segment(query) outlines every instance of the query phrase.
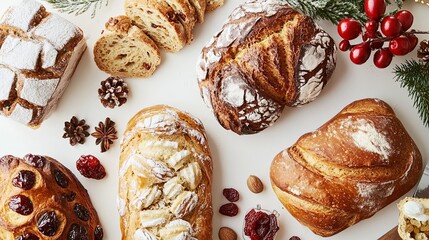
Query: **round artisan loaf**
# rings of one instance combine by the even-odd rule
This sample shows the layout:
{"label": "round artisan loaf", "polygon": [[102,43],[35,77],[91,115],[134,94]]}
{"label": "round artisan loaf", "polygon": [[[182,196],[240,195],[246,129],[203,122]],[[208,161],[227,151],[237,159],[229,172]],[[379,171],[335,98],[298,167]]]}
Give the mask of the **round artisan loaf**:
{"label": "round artisan loaf", "polygon": [[212,215],[213,217],[211,190],[212,182],[212,161],[204,128],[201,122],[188,114],[168,106],[159,105],[144,109],[135,115],[129,122],[121,144],[119,179],[119,193],[118,204],[122,235],[122,240],[149,239],[169,240],[176,239],[212,239]]}
{"label": "round artisan loaf", "polygon": [[92,204],[88,193],[71,171],[55,160],[49,157],[28,154],[22,159],[11,156],[0,157],[0,188],[2,192],[0,199],[0,239],[5,240],[43,239],[74,240],[78,239],[97,240],[103,239],[103,233],[97,213]]}
{"label": "round artisan loaf", "polygon": [[203,50],[197,65],[197,75],[202,96],[205,102],[213,111],[222,126],[239,134],[250,134],[259,132],[271,125],[279,118],[285,106],[299,106],[313,101],[319,94],[331,76],[336,66],[336,47],[332,38],[308,17],[291,8],[282,1],[278,0],[250,0],[234,10],[220,32],[216,34]]}
{"label": "round artisan loaf", "polygon": [[94,51],[94,59],[98,67],[103,71],[115,76],[126,77],[135,77],[144,78],[152,75],[161,62],[161,57],[158,46],[140,29],[136,26],[133,26],[131,20],[125,16],[119,16],[114,18],[110,18],[106,25],[103,36],[95,42]]}
{"label": "round artisan loaf", "polygon": [[419,179],[422,173],[422,157],[418,148],[402,124],[388,104],[378,99],[362,99],[350,104],[334,117],[315,131],[302,135],[294,145],[278,154],[273,160],[270,171],[270,177],[273,189],[279,199],[285,207],[296,219],[315,233],[325,237],[333,235],[364,219],[368,218],[412,189]]}

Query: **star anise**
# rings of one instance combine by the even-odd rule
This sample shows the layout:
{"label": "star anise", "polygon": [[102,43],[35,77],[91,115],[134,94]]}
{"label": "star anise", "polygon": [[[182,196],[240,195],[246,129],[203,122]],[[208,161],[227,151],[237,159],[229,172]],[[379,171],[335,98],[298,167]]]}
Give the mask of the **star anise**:
{"label": "star anise", "polygon": [[62,137],[65,138],[69,138],[69,141],[72,146],[74,146],[79,143],[79,144],[83,144],[85,142],[85,138],[89,136],[89,132],[87,131],[89,128],[84,119],[80,120],[76,117],[74,115],[68,123],[67,120],[64,124],[64,130],[65,132]]}
{"label": "star anise", "polygon": [[99,123],[98,127],[95,127],[95,131],[90,135],[96,138],[96,145],[100,144],[101,150],[101,152],[104,152],[110,149],[110,145],[114,142],[113,141],[117,139],[117,132],[115,128],[115,122],[111,121],[111,119],[110,118],[106,118],[105,122],[99,122]]}
{"label": "star anise", "polygon": [[417,52],[417,56],[423,61],[425,62],[429,62],[429,41],[427,40],[425,40],[420,43],[420,47]]}
{"label": "star anise", "polygon": [[113,108],[117,106],[119,107],[127,102],[127,99],[129,90],[126,82],[122,79],[118,77],[116,77],[112,76],[101,82],[101,86],[98,90],[99,98],[104,107],[106,107]]}

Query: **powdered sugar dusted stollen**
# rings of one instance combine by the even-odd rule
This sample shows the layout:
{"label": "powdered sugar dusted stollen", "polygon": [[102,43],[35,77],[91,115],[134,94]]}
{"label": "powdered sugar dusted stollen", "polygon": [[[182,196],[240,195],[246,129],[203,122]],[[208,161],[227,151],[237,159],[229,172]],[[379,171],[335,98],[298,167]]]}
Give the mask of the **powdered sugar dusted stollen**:
{"label": "powdered sugar dusted stollen", "polygon": [[66,20],[55,14],[48,13],[40,3],[32,0],[24,0],[20,4],[10,7],[0,19],[0,114],[32,127],[38,127],[56,105],[68,84],[81,57],[86,48],[85,41],[82,30]]}
{"label": "powdered sugar dusted stollen", "polygon": [[331,236],[364,219],[368,218],[409,191],[418,181],[422,172],[422,157],[418,148],[402,124],[388,104],[378,99],[362,99],[350,104],[334,117],[315,131],[302,135],[294,145],[278,154],[274,159],[271,166],[270,177],[274,191],[287,210],[299,221],[317,234],[323,236]]}
{"label": "powdered sugar dusted stollen", "polygon": [[135,115],[129,122],[121,144],[121,149],[119,175],[119,190],[118,207],[121,218],[122,240],[151,239],[167,240],[178,239],[212,239],[212,202],[211,198],[212,162],[205,132],[202,123],[188,114],[171,107],[160,105],[144,109]]}
{"label": "powdered sugar dusted stollen", "polygon": [[203,49],[197,65],[197,76],[202,96],[205,102],[214,113],[222,126],[239,134],[249,134],[261,131],[274,123],[282,113],[284,106],[301,106],[314,100],[319,94],[331,76],[336,66],[336,47],[332,38],[309,18],[292,9],[281,0],[251,0],[235,9],[220,32],[215,35]]}

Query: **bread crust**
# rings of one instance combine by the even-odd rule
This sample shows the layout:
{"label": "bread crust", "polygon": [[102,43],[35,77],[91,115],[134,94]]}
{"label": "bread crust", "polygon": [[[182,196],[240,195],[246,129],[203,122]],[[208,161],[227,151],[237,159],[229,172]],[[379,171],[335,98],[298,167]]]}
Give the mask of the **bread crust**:
{"label": "bread crust", "polygon": [[[30,233],[34,234],[41,239],[66,239],[73,224],[77,224],[83,227],[87,232],[87,239],[92,240],[101,240],[102,238],[95,239],[94,232],[97,226],[100,226],[100,221],[86,190],[72,172],[60,163],[52,158],[45,156],[41,157],[44,163],[43,167],[38,167],[31,164],[28,160],[28,155],[23,159],[8,155],[0,158],[0,186],[3,193],[0,197],[0,202],[2,207],[0,210],[0,237],[4,240],[15,240],[19,236],[25,233]],[[40,216],[49,211],[55,211],[60,221],[59,227],[54,236],[50,237],[44,235],[37,229],[37,223]],[[16,195],[23,195],[29,197],[33,204],[33,210],[31,214],[27,216],[21,215],[12,211],[8,206],[9,198]],[[25,170],[35,174],[35,184],[30,190],[24,190],[18,187],[12,186],[12,179],[16,177],[19,172]],[[88,216],[87,220],[80,219],[75,212],[76,204],[79,204],[87,210]],[[66,185],[60,186],[56,180],[56,171],[63,173],[68,182]]]}
{"label": "bread crust", "polygon": [[314,100],[319,94],[330,78],[335,68],[336,60],[336,48],[333,39],[309,18],[294,10],[281,1],[261,0],[251,0],[237,7],[230,16],[220,32],[216,34],[203,49],[197,65],[197,76],[202,97],[206,103],[213,111],[222,126],[239,134],[250,134],[259,132],[272,125],[280,116],[285,106],[298,106],[306,104]]}
{"label": "bread crust", "polygon": [[409,191],[416,184],[422,173],[422,158],[419,150],[413,140],[388,104],[378,99],[362,99],[354,102],[345,107],[342,111],[314,132],[304,134],[294,145],[278,154],[273,160],[270,171],[270,177],[273,188],[279,199],[291,214],[299,221],[315,233],[324,237],[333,235],[362,220],[370,217],[381,209]]}
{"label": "bread crust", "polygon": [[[162,105],[158,105],[141,110],[129,121],[121,144],[119,192],[119,210],[121,217],[122,240],[133,239],[137,231],[147,231],[158,239],[172,239],[175,235],[160,237],[162,233],[172,221],[179,219],[189,222],[192,227],[191,236],[200,239],[212,239],[212,217],[213,213],[211,196],[212,174],[212,162],[205,132],[201,122],[187,114],[174,108]],[[172,156],[183,151],[192,151],[191,159],[185,160],[186,164],[197,163],[201,171],[201,179],[194,191],[188,185],[183,191],[193,191],[197,194],[198,200],[194,208],[182,217],[178,217],[170,212],[172,208],[167,196],[165,184],[178,176],[182,179],[181,172],[186,166],[179,167],[176,171],[169,163]],[[136,159],[136,153],[141,158],[149,158],[157,162],[161,165],[166,162],[173,175],[163,180],[157,180],[153,177],[144,177],[140,176],[137,190],[132,189],[139,170],[134,166],[129,167],[130,159]],[[138,192],[149,187],[153,189],[154,185],[162,189],[162,194],[144,208],[137,208],[133,205]],[[155,209],[166,209],[170,211],[165,221],[153,227],[144,227],[145,221],[139,214]],[[141,199],[147,202],[148,197]]]}

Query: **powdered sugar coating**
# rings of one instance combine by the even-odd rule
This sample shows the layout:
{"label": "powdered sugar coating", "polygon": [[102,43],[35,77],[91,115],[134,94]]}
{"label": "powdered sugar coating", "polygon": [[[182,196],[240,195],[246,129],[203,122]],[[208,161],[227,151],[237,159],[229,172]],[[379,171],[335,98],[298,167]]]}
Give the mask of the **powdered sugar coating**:
{"label": "powdered sugar coating", "polygon": [[148,231],[144,229],[138,229],[134,234],[134,239],[137,240],[157,240],[156,236],[155,236]]}
{"label": "powdered sugar coating", "polygon": [[26,100],[39,106],[45,106],[51,98],[56,89],[60,79],[44,79],[44,80],[29,78],[23,78],[23,88],[20,95],[21,98]]}
{"label": "powdered sugar coating", "polygon": [[7,68],[0,66],[0,101],[3,100],[7,100],[9,96],[12,86],[15,81],[15,73],[11,70]]}
{"label": "powdered sugar coating", "polygon": [[30,29],[30,25],[33,20],[36,16],[36,15],[40,10],[43,6],[36,1],[30,0],[24,0],[19,4],[9,8],[9,9],[0,21],[0,24],[11,26],[19,29],[27,33]]}
{"label": "powdered sugar coating", "polygon": [[16,121],[24,124],[28,124],[32,119],[33,114],[33,110],[22,107],[20,104],[16,104],[16,105],[13,111],[10,116],[10,118],[14,119]]}
{"label": "powdered sugar coating", "polygon": [[47,68],[52,67],[55,65],[58,52],[50,43],[46,42],[45,42],[43,46],[43,61],[42,68]]}
{"label": "powdered sugar coating", "polygon": [[47,40],[58,50],[63,49],[66,44],[74,37],[75,37],[78,32],[78,30],[76,26],[65,19],[55,14],[51,14],[38,25],[33,31],[35,35],[43,37]]}
{"label": "powdered sugar coating", "polygon": [[0,49],[0,64],[7,65],[17,69],[34,70],[36,67],[37,62],[42,49],[42,45],[38,42],[25,40],[10,35],[6,37],[6,38],[3,44]]}

